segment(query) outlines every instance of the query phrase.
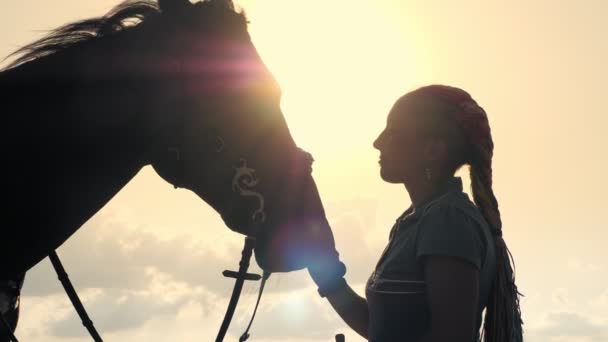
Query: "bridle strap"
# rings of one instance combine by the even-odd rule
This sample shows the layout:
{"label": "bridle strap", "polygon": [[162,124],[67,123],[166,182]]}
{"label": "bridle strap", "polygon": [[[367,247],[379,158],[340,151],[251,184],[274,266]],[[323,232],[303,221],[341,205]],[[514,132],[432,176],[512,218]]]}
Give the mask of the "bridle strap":
{"label": "bridle strap", "polygon": [[244,342],[250,337],[249,332],[256,314],[266,282],[269,277],[271,274],[270,272],[264,271],[257,298],[253,313],[248,325],[245,331],[241,336],[239,339],[239,342]]}
{"label": "bridle strap", "polygon": [[91,319],[90,319],[71,282],[58,256],[55,251],[54,251],[49,254],[49,258],[61,282],[64,289],[83,324],[95,342],[104,342],[96,330]]}
{"label": "bridle strap", "polygon": [[[49,258],[57,274],[58,278],[61,282],[64,289],[83,324],[95,342],[104,342],[96,330],[91,319],[90,319],[71,282],[58,256],[54,250],[49,254]],[[12,328],[5,318],[3,314],[0,313],[0,319],[7,330],[10,338],[12,342],[19,342],[12,331]]]}
{"label": "bridle strap", "polygon": [[3,313],[0,312],[0,319],[7,332],[8,338],[9,336],[10,341],[14,342],[18,342],[18,340],[15,336],[13,332],[13,328],[6,319]]}
{"label": "bridle strap", "polygon": [[235,311],[245,280],[259,280],[260,276],[247,273],[251,257],[255,244],[256,239],[250,235],[246,237],[241,259],[239,263],[239,268],[238,272],[226,271],[223,272],[224,276],[231,277],[236,279],[230,300],[221,326],[215,341],[218,342],[222,342],[225,336]]}

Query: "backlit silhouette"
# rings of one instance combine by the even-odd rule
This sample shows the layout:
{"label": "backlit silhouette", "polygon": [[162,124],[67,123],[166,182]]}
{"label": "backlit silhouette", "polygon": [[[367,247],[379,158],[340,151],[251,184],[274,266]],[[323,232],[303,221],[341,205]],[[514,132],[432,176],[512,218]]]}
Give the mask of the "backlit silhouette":
{"label": "backlit silhouette", "polygon": [[[263,63],[249,37],[246,17],[234,9],[231,1],[210,0],[193,4],[184,0],[161,0],[159,5],[154,1],[127,1],[104,16],[67,25],[16,52],[19,58],[0,73],[0,91],[5,131],[2,135],[5,171],[3,191],[7,204],[2,232],[0,279],[20,280],[25,272],[57,248],[101,208],[146,165],[151,165],[163,179],[178,187],[193,191],[218,212],[228,227],[244,235],[257,235],[256,260],[264,270],[272,272],[298,270],[310,264],[307,256],[314,255],[318,259],[320,247],[333,251],[333,242],[311,174],[311,158],[294,143],[280,109],[280,87]],[[15,311],[12,318],[14,325],[17,315]]]}

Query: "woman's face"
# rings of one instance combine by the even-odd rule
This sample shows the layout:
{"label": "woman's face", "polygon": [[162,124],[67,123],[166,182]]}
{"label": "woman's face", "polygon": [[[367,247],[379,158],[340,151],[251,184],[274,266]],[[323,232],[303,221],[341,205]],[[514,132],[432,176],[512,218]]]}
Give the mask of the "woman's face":
{"label": "woman's face", "polygon": [[422,133],[419,128],[422,127],[420,122],[421,115],[417,115],[408,105],[407,97],[402,97],[395,103],[388,116],[386,127],[380,134],[374,142],[373,146],[380,151],[380,174],[382,179],[390,183],[404,183],[415,175],[423,173],[425,168],[423,157],[423,145],[424,141]]}

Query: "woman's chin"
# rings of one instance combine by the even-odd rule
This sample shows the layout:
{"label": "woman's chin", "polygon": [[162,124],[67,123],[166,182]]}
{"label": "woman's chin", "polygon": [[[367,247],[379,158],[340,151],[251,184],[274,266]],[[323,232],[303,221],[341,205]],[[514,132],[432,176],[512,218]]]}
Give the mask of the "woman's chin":
{"label": "woman's chin", "polygon": [[393,174],[391,173],[387,170],[383,168],[381,168],[380,171],[380,177],[385,181],[389,183],[401,183],[401,180]]}

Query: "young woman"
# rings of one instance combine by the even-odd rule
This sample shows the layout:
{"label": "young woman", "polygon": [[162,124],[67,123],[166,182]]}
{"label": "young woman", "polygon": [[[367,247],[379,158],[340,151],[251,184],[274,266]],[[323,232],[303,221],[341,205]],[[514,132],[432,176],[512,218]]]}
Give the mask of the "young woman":
{"label": "young woman", "polygon": [[[323,293],[346,323],[362,336],[374,342],[400,341],[449,342],[470,342],[475,341],[504,342],[522,341],[522,323],[519,302],[519,293],[515,284],[510,253],[503,239],[500,214],[497,201],[492,189],[492,165],[493,143],[486,113],[467,92],[457,88],[441,85],[432,85],[417,89],[400,98],[389,113],[386,127],[373,144],[380,152],[380,175],[386,182],[404,185],[413,203],[397,220],[390,233],[389,242],[366,285],[366,299],[357,295],[344,281]],[[453,175],[464,164],[469,165],[474,203],[463,190],[461,179]],[[483,332],[479,334],[484,307],[486,311]]]}

